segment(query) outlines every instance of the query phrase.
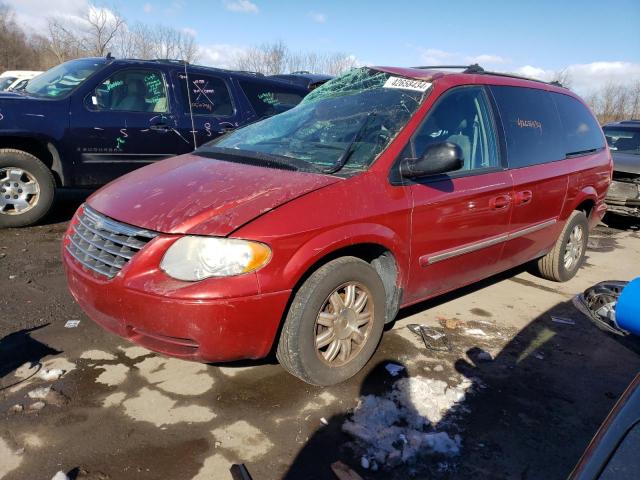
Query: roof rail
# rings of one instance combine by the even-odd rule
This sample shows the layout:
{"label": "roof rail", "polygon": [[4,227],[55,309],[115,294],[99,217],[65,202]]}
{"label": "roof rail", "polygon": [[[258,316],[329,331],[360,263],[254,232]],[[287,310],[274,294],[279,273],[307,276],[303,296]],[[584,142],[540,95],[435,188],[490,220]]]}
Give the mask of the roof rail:
{"label": "roof rail", "polygon": [[476,63],[477,64],[465,65],[438,65],[422,66],[412,67],[418,69],[463,69],[463,73],[483,73],[484,69],[480,65]]}
{"label": "roof rail", "polygon": [[162,63],[167,63],[185,65],[190,65],[188,64],[190,63],[185,60],[177,59],[165,59],[162,58],[158,59],[153,59],[149,60],[152,61]]}
{"label": "roof rail", "polygon": [[303,74],[311,74],[311,72],[306,70],[301,70],[297,71],[294,71],[289,73],[290,75]]}
{"label": "roof rail", "polygon": [[235,70],[236,72],[241,73],[257,76],[265,76],[263,73],[255,71],[239,70]]}
{"label": "roof rail", "polygon": [[460,73],[477,74],[483,74],[499,76],[532,81],[560,87],[565,88],[559,81],[554,81],[548,82],[541,80],[518,75],[509,73],[498,72],[485,70],[478,63],[470,65],[440,65],[426,66],[412,67],[418,69],[465,69]]}

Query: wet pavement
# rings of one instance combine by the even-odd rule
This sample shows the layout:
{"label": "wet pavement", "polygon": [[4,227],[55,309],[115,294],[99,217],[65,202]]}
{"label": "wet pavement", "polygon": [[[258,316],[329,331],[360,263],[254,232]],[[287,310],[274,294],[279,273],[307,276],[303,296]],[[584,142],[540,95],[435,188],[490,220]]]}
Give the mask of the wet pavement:
{"label": "wet pavement", "polygon": [[[599,281],[613,279],[628,280],[639,274],[640,236],[635,230],[616,230],[601,226],[592,234],[586,265],[573,280],[562,285],[542,280],[520,269],[504,274],[440,298],[401,311],[398,320],[388,328],[374,358],[362,373],[341,385],[325,388],[308,386],[287,374],[273,359],[227,365],[202,365],[159,356],[103,331],[85,317],[67,293],[59,260],[60,239],[65,229],[64,214],[51,223],[26,229],[0,231],[0,478],[48,480],[59,470],[81,479],[228,479],[230,463],[245,463],[254,479],[335,479],[329,465],[340,459],[366,479],[499,478],[541,479],[566,477],[611,407],[640,368],[637,344],[622,343],[588,323],[571,304],[572,295]],[[384,451],[386,438],[378,427],[389,419],[382,415],[373,422],[360,396],[375,400],[390,399],[388,415],[403,417],[402,436]],[[412,323],[427,324],[446,336],[451,348],[447,353],[427,350],[421,339],[405,327]],[[451,453],[425,441],[411,451],[412,422],[425,425],[425,432],[443,432],[460,451]],[[385,368],[390,362],[403,367],[395,377]],[[551,315],[573,320],[575,324],[553,322]],[[81,320],[76,328],[64,328],[67,320]],[[356,430],[342,431],[347,420]],[[376,454],[387,466],[376,463]]]}

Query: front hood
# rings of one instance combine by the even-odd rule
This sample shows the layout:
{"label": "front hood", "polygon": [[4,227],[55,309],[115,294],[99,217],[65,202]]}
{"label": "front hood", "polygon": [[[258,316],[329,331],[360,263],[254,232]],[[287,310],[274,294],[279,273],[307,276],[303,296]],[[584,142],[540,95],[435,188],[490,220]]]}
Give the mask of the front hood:
{"label": "front hood", "polygon": [[627,173],[640,174],[640,155],[629,154],[625,153],[617,153],[614,151],[612,151],[614,164],[614,171],[625,172]]}
{"label": "front hood", "polygon": [[256,217],[292,199],[341,180],[337,177],[262,167],[212,159],[189,154],[159,162],[137,170],[112,182],[95,193],[88,200],[88,204],[97,211],[119,221],[147,229],[167,233],[183,233],[225,236]]}

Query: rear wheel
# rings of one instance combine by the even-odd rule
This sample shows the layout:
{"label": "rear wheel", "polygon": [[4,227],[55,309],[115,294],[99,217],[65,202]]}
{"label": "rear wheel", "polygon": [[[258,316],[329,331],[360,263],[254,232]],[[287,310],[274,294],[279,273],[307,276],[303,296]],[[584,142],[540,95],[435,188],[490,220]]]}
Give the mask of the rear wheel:
{"label": "rear wheel", "polygon": [[551,251],[537,261],[537,271],[539,275],[546,279],[559,282],[567,281],[574,277],[583,262],[588,240],[588,222],[585,213],[581,211],[574,211],[567,221],[560,235]]}
{"label": "rear wheel", "polygon": [[0,227],[18,227],[27,226],[35,223],[48,213],[54,201],[55,189],[55,180],[52,173],[41,161],[31,154],[19,150],[7,149],[0,149]]}
{"label": "rear wheel", "polygon": [[318,385],[332,385],[346,380],[361,370],[374,353],[382,334],[385,318],[385,289],[377,272],[366,261],[353,257],[342,257],[326,264],[311,275],[300,288],[294,298],[285,321],[277,349],[277,358],[285,369],[307,383]]}

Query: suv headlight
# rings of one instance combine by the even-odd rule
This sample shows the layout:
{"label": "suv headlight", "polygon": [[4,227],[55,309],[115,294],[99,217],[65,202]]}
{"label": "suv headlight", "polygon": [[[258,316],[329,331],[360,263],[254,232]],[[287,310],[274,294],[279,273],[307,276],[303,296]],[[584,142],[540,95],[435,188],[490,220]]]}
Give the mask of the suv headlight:
{"label": "suv headlight", "polygon": [[173,243],[165,254],[160,264],[160,268],[170,276],[178,280],[191,281],[197,281],[212,277],[219,277],[232,276],[250,272],[255,270],[266,264],[270,260],[271,250],[266,245],[256,242],[234,239],[192,236],[185,236]]}

